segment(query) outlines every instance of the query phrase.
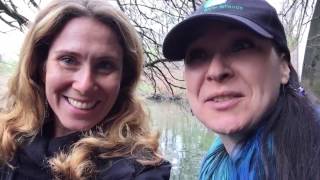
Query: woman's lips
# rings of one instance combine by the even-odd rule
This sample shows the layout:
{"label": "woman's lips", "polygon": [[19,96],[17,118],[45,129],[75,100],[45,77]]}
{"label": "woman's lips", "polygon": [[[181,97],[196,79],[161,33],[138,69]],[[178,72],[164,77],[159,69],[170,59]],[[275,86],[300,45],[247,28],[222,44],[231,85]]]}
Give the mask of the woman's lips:
{"label": "woman's lips", "polygon": [[205,103],[214,109],[220,111],[227,110],[231,108],[232,108],[239,103],[242,97],[244,97],[241,93],[231,92],[223,92],[225,93],[221,93],[211,96],[205,100]]}
{"label": "woman's lips", "polygon": [[86,110],[90,110],[94,108],[98,103],[98,101],[82,101],[69,97],[65,97],[68,103],[73,107],[77,109]]}

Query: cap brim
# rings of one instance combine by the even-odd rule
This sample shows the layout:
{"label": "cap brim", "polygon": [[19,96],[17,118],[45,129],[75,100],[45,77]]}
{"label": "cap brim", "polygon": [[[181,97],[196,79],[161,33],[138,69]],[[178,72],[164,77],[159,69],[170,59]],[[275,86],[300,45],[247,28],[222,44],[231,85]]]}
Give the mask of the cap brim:
{"label": "cap brim", "polygon": [[208,25],[208,21],[218,21],[234,23],[245,26],[263,37],[272,39],[273,35],[266,31],[257,24],[248,19],[239,16],[227,14],[212,13],[210,14],[205,14],[195,15],[184,20],[175,26],[167,35],[164,41],[163,46],[163,53],[165,57],[169,60],[174,61],[182,60],[184,57],[187,49],[190,44],[197,36],[197,32],[201,27],[201,29],[205,28],[204,23]]}

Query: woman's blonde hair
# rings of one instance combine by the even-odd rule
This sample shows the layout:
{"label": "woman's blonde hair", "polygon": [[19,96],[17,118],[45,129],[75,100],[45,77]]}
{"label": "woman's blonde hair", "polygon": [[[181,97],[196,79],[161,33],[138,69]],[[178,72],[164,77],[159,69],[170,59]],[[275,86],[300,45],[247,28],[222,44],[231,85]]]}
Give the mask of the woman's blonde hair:
{"label": "woman's blonde hair", "polygon": [[[102,158],[129,156],[137,159],[140,163],[154,165],[161,163],[161,158],[158,152],[158,135],[150,132],[148,120],[140,103],[135,97],[134,92],[142,70],[143,62],[143,54],[141,45],[133,26],[129,22],[122,12],[113,7],[104,0],[53,0],[47,7],[40,11],[34,22],[31,26],[27,34],[21,50],[19,66],[16,73],[10,83],[8,95],[8,103],[5,111],[1,112],[0,117],[0,158],[3,164],[9,165],[18,147],[31,140],[40,130],[44,124],[46,113],[46,99],[44,91],[43,72],[45,62],[47,58],[50,47],[55,38],[61,31],[68,21],[74,18],[81,17],[88,17],[93,18],[112,28],[117,35],[124,51],[124,55],[123,76],[119,95],[115,104],[105,119],[99,126],[96,131],[84,137],[74,144],[72,149],[66,153],[61,153],[49,160],[51,166],[56,178],[67,179],[82,179],[90,175],[95,172],[94,164],[91,160],[91,156],[98,156]],[[94,152],[98,154],[91,154]]]}

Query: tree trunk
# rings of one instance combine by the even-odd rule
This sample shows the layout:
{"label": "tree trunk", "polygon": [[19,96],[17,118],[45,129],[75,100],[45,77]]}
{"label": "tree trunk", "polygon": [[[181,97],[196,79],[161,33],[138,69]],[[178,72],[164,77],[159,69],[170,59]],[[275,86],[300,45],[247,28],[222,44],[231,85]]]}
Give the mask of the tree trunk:
{"label": "tree trunk", "polygon": [[320,30],[319,32],[320,26],[320,1],[318,0],[316,4],[316,5],[311,23],[308,38],[305,55],[304,59],[304,63],[302,77],[302,81],[304,85],[305,86],[313,91],[314,95],[316,95],[319,99],[320,95]]}

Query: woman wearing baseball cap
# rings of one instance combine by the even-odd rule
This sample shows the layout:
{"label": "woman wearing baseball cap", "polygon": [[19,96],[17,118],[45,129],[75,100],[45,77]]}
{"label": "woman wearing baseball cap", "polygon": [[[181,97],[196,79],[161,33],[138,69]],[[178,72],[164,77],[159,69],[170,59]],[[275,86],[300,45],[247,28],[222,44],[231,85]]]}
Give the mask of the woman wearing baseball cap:
{"label": "woman wearing baseball cap", "polygon": [[207,127],[218,134],[202,163],[199,179],[203,180],[212,179],[239,179],[243,180],[260,179],[295,179],[299,180],[320,179],[320,126],[314,109],[299,83],[297,74],[290,62],[290,55],[283,26],[280,21],[274,8],[263,0],[237,0],[217,1],[212,0],[206,2],[197,11],[174,27],[165,38],[163,46],[163,53],[166,58],[175,61],[184,59],[185,68],[184,73],[187,91],[187,97],[195,116]]}
{"label": "woman wearing baseball cap", "polygon": [[35,20],[30,26],[20,53],[20,58],[16,73],[12,78],[8,91],[5,108],[0,111],[0,180],[169,180],[171,167],[170,163],[162,158],[159,148],[158,135],[153,133],[149,125],[149,119],[135,93],[136,87],[139,81],[143,65],[143,53],[139,39],[136,32],[125,15],[106,0],[52,0],[48,5],[39,11]]}

